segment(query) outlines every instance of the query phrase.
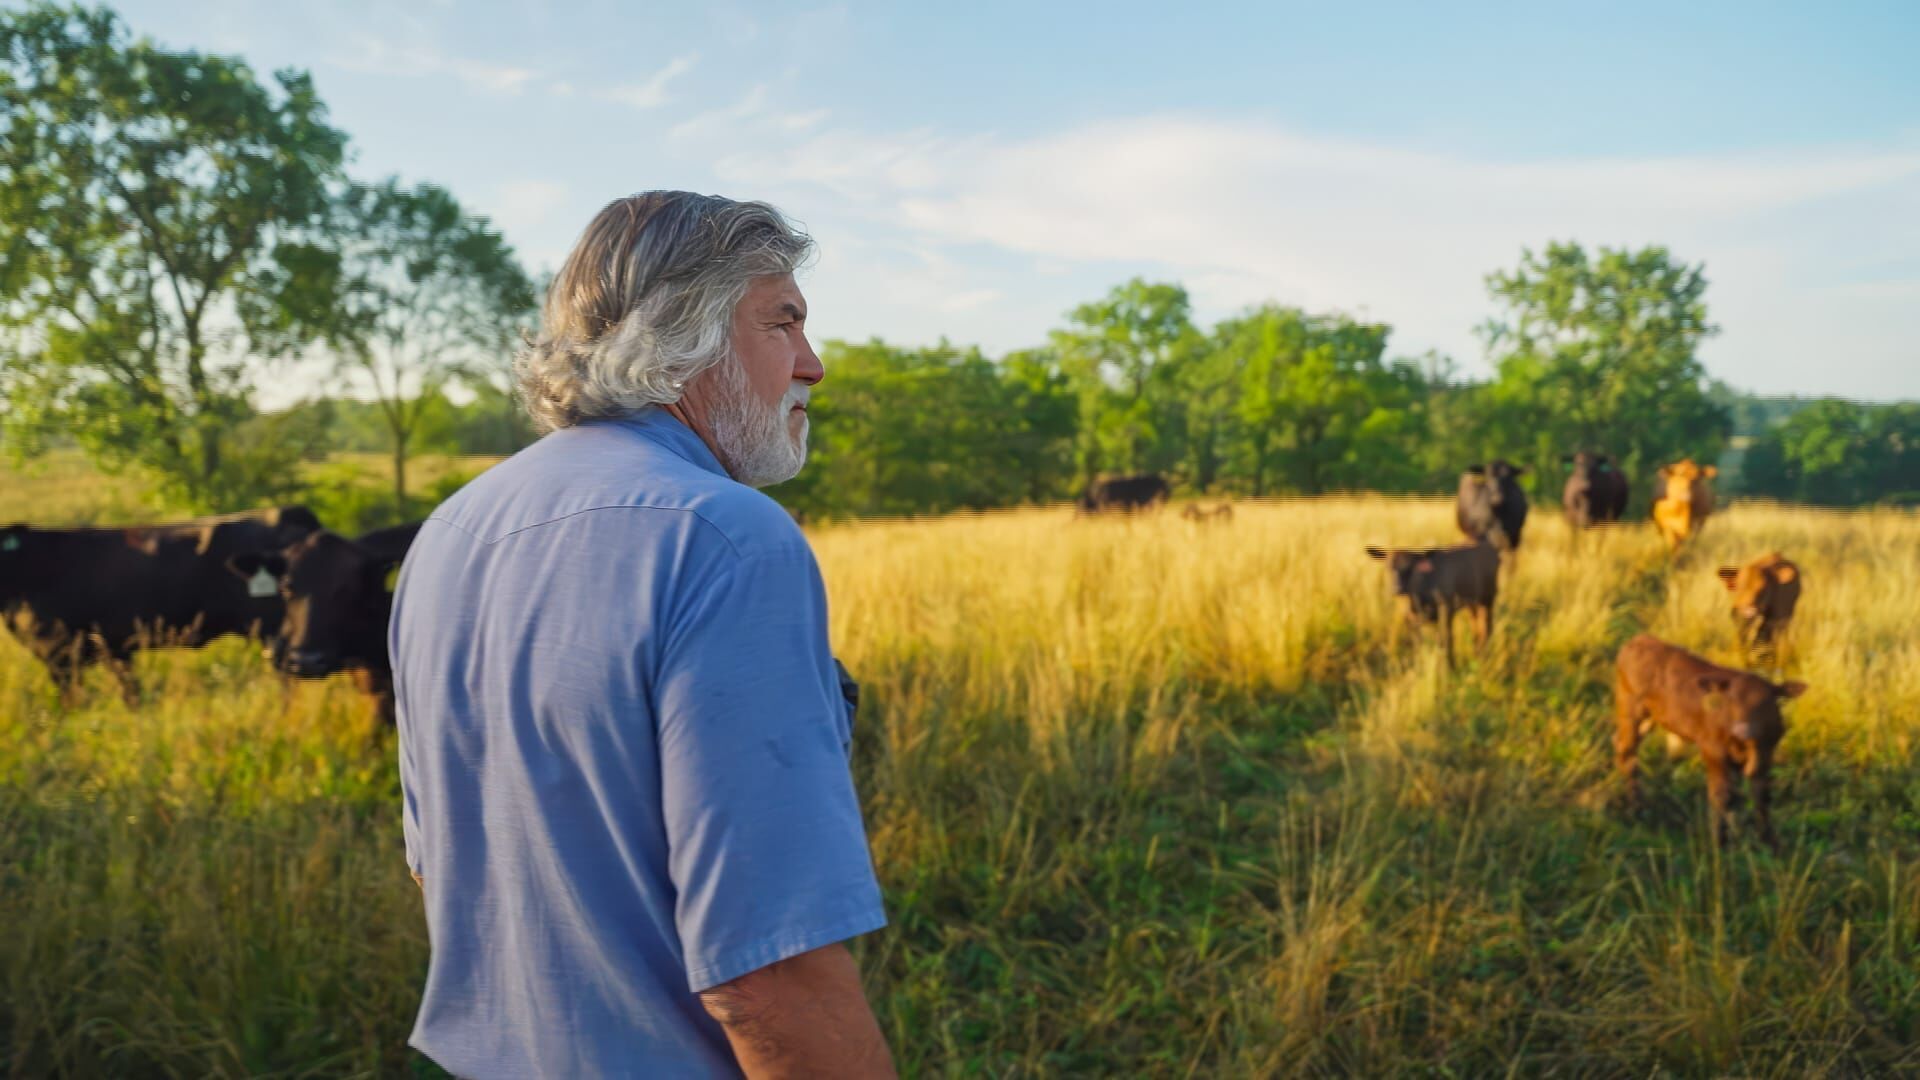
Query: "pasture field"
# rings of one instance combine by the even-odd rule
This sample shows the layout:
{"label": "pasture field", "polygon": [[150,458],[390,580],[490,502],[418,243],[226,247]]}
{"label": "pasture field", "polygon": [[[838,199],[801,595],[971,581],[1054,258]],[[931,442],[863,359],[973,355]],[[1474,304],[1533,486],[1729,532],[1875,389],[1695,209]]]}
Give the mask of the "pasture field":
{"label": "pasture field", "polygon": [[[1431,639],[1394,642],[1385,573],[1364,546],[1452,542],[1448,501],[1349,497],[1240,505],[1231,524],[1196,526],[1167,511],[1139,520],[1076,521],[1059,509],[816,529],[840,654],[865,687],[854,765],[893,925],[856,946],[881,1020],[908,1076],[1634,1075],[1861,1076],[1920,1072],[1920,517],[1904,512],[1842,514],[1746,505],[1719,514],[1675,564],[1645,524],[1571,542],[1555,515],[1539,508],[1503,600],[1492,650],[1449,677]],[[0,1053],[11,1075],[409,1075],[433,1071],[404,1047],[427,952],[419,900],[403,864],[394,747],[344,683],[282,687],[243,643],[141,659],[149,700],[129,712],[100,673],[80,709],[60,716],[41,671],[9,638],[0,647]],[[1712,846],[1698,763],[1646,744],[1647,807],[1618,807],[1609,744],[1611,655],[1643,627],[1724,662],[1736,659],[1718,567],[1775,546],[1807,574],[1790,671],[1813,689],[1790,707],[1776,777],[1781,850]]]}

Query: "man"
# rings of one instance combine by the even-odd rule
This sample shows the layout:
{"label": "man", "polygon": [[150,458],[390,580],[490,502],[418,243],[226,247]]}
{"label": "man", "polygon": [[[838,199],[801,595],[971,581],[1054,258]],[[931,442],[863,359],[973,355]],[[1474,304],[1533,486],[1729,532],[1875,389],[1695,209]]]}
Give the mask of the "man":
{"label": "man", "polygon": [[894,1067],[844,942],[886,923],[848,765],[853,693],[843,692],[829,647],[823,583],[802,533],[778,504],[753,489],[792,478],[805,460],[808,392],[825,374],[805,335],[806,303],[792,276],[812,245],[771,207],[679,192],[652,192],[612,202],[588,227],[549,290],[541,334],[515,365],[523,400],[547,436],[470,484],[432,514],[410,549],[397,587],[391,628],[408,859],[424,893],[432,957],[412,1044],[459,1076],[889,1076]]}

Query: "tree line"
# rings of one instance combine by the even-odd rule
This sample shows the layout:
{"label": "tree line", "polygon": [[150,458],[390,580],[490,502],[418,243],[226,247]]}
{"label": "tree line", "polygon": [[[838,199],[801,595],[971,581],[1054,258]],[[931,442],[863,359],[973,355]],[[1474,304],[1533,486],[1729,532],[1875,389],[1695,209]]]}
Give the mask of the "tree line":
{"label": "tree line", "polygon": [[[0,17],[0,440],[16,457],[75,443],[103,469],[146,474],[166,506],[210,512],[293,498],[347,499],[302,463],[343,448],[390,455],[390,487],[378,501],[356,494],[356,520],[377,523],[417,514],[446,487],[411,488],[408,462],[420,451],[506,454],[532,438],[508,396],[507,363],[535,317],[538,288],[496,229],[438,185],[349,177],[350,145],[302,71],[260,77],[241,59],[166,48],[132,34],[111,10],[38,3]],[[1203,327],[1180,284],[1132,280],[1068,312],[1041,345],[992,358],[967,345],[827,342],[808,469],[772,494],[811,517],[906,515],[1060,501],[1100,474],[1160,472],[1191,493],[1251,495],[1450,491],[1462,465],[1502,456],[1525,467],[1538,496],[1555,498],[1567,452],[1606,451],[1632,478],[1642,507],[1658,464],[1681,457],[1738,460],[1743,490],[1827,506],[1913,498],[1920,489],[1920,407],[1759,401],[1708,381],[1696,349],[1711,334],[1704,269],[1657,247],[1623,251],[1558,242],[1486,277],[1491,312],[1479,329],[1495,367],[1490,379],[1466,379],[1441,355],[1391,356],[1389,324],[1269,302]],[[259,391],[297,358],[323,358],[354,391],[269,413],[258,406]]]}

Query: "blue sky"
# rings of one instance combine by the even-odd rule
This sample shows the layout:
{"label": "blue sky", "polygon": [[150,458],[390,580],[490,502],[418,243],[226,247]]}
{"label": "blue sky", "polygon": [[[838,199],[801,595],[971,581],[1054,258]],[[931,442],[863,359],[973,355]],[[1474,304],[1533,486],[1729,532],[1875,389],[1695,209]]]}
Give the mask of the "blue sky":
{"label": "blue sky", "polygon": [[496,221],[532,267],[557,266],[580,228],[607,199],[651,187],[682,187],[774,201],[814,232],[823,255],[805,279],[816,336],[975,343],[995,352],[1039,343],[1067,309],[1134,275],[1185,282],[1206,322],[1265,299],[1362,315],[1394,325],[1393,354],[1443,350],[1470,373],[1488,370],[1473,328],[1493,313],[1482,277],[1555,238],[1609,245],[1660,243],[1707,267],[1711,313],[1724,330],[1701,354],[1713,374],[1759,392],[1920,399],[1920,3],[1763,4],[1347,4],[1198,6],[1173,16],[1173,4],[625,4],[544,0],[317,0],[299,5],[238,0],[120,3],[131,26],[170,45],[244,54],[260,69],[306,67],[357,148],[356,172],[438,182]]}

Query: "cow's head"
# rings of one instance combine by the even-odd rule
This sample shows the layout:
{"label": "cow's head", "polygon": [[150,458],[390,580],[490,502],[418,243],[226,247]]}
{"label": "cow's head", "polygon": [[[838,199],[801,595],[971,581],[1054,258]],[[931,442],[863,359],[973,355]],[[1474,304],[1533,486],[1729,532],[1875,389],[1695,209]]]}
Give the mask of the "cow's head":
{"label": "cow's head", "polygon": [[1496,459],[1491,462],[1471,464],[1464,470],[1467,475],[1476,478],[1481,485],[1490,491],[1493,505],[1500,505],[1504,502],[1507,487],[1514,485],[1516,478],[1525,474],[1527,469],[1512,464],[1503,459]]}
{"label": "cow's head", "polygon": [[1689,458],[1663,467],[1657,473],[1664,482],[1665,498],[1673,502],[1692,502],[1704,483],[1717,475],[1717,466],[1700,466]]}
{"label": "cow's head", "polygon": [[1790,617],[1800,589],[1800,573],[1797,566],[1776,552],[1756,559],[1741,567],[1725,566],[1718,569],[1718,575],[1731,595],[1733,617],[1745,640],[1756,643],[1769,641],[1777,621]]}
{"label": "cow's head", "polygon": [[1786,724],[1780,708],[1782,702],[1800,697],[1809,688],[1804,682],[1794,681],[1778,684],[1756,675],[1746,673],[1707,674],[1698,678],[1698,687],[1703,696],[1702,703],[1710,718],[1734,737],[1769,755],[1786,731]]}
{"label": "cow's head", "polygon": [[251,583],[264,574],[272,576],[285,603],[285,615],[271,651],[276,668],[297,677],[317,678],[349,668],[384,665],[386,624],[392,607],[387,579],[399,559],[373,552],[355,541],[323,530],[308,535],[279,551],[243,553],[228,560],[228,569]]}
{"label": "cow's head", "polygon": [[1393,595],[1402,601],[1404,614],[1410,619],[1438,620],[1438,610],[1435,594],[1436,555],[1439,549],[1385,549],[1370,546],[1366,549],[1370,558],[1387,563]]}
{"label": "cow's head", "polygon": [[1608,455],[1580,451],[1573,454],[1564,456],[1562,462],[1572,467],[1572,474],[1577,477],[1589,477],[1597,473],[1604,472],[1610,468],[1610,459]]}

